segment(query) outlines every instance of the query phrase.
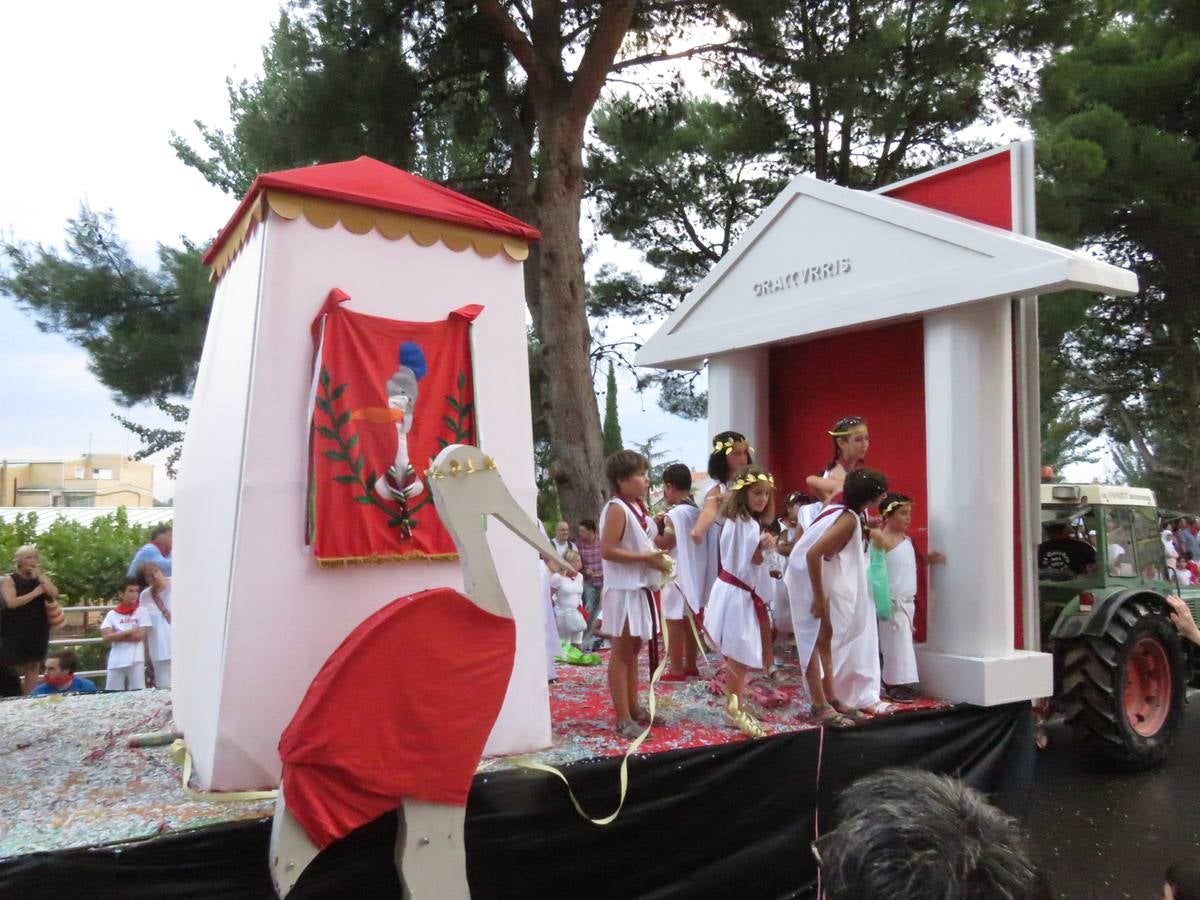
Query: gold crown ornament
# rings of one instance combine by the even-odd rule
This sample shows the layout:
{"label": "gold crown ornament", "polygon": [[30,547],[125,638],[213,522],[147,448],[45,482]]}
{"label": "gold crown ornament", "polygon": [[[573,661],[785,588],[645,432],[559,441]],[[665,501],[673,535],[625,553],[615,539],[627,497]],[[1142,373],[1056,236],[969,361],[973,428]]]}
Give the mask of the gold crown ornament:
{"label": "gold crown ornament", "polygon": [[752,473],[741,477],[732,485],[731,490],[736,491],[762,483],[768,484],[773,488],[775,484],[773,476],[767,473]]}
{"label": "gold crown ornament", "polygon": [[723,440],[715,440],[713,447],[713,452],[715,453],[723,451],[727,456],[739,444],[745,444],[749,453],[753,454],[755,451],[753,447],[749,445],[747,441],[736,441],[732,438]]}

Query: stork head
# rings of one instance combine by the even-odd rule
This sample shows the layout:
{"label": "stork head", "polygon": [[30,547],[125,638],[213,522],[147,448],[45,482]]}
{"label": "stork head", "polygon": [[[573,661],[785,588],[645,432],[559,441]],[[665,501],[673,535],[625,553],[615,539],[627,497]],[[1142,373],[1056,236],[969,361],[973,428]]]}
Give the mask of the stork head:
{"label": "stork head", "polygon": [[486,562],[490,563],[490,555],[483,532],[483,515],[493,516],[541,555],[568,570],[575,570],[555,550],[538,523],[518,505],[506,486],[494,461],[476,446],[448,445],[432,461],[426,473],[435,505],[443,523],[454,540],[462,562],[466,593],[478,602],[486,592],[472,591],[471,584],[495,578],[494,568],[487,574],[479,557],[486,554]]}

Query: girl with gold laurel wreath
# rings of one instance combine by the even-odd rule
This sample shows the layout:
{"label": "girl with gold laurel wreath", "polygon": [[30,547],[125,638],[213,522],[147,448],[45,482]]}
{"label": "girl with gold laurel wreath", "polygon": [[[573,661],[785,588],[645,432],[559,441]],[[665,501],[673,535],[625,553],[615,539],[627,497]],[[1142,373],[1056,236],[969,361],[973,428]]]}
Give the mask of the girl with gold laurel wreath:
{"label": "girl with gold laurel wreath", "polygon": [[875,606],[866,582],[865,530],[861,518],[868,507],[878,502],[887,490],[887,477],[870,469],[858,468],[846,475],[842,502],[828,504],[793,547],[785,577],[800,665],[804,666],[813,705],[812,716],[818,723],[843,728],[863,719],[862,713],[878,714],[892,709],[880,701],[880,669]]}
{"label": "girl with gold laurel wreath", "polygon": [[700,587],[700,596],[707,598],[717,577],[717,560],[720,528],[712,528],[713,524],[722,525],[720,510],[728,495],[728,486],[741,469],[753,463],[753,451],[744,435],[728,429],[715,436],[706,471],[714,483],[709,487],[700,505],[700,513],[690,532],[691,541],[700,547],[704,555],[704,577]]}
{"label": "girl with gold laurel wreath", "polygon": [[847,416],[840,419],[828,433],[833,441],[833,457],[827,465],[822,476],[809,476],[806,480],[809,489],[816,494],[822,503],[828,503],[842,491],[847,474],[865,464],[865,457],[869,448],[869,433],[865,419],[860,416]]}
{"label": "girl with gold laurel wreath", "polygon": [[709,488],[701,505],[701,513],[690,534],[694,543],[699,544],[703,542],[710,526],[719,521],[721,505],[727,498],[728,485],[742,468],[753,463],[752,450],[743,434],[733,431],[723,431],[715,437],[707,468],[708,473],[715,483]]}
{"label": "girl with gold laurel wreath", "polygon": [[761,527],[774,519],[774,478],[759,467],[747,466],[740,471],[730,487],[721,512],[724,519],[720,534],[718,575],[710,593],[704,619],[705,631],[721,654],[728,674],[726,714],[730,721],[749,736],[760,737],[765,734],[759,724],[745,709],[744,696],[748,671],[762,669],[765,657],[764,648],[771,641],[771,627],[766,605],[754,589],[765,552],[775,547],[775,537]]}

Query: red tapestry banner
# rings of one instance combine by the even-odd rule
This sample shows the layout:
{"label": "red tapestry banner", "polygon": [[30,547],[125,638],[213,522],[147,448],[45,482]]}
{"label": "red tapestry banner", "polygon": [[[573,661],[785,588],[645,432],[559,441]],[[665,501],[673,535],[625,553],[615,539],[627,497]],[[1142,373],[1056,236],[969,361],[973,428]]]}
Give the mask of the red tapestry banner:
{"label": "red tapestry banner", "polygon": [[476,429],[470,335],[471,322],[484,308],[478,305],[464,306],[440,322],[404,322],[353,312],[343,306],[351,297],[334,288],[312,326],[315,351],[310,435],[307,540],[319,565],[423,559],[455,559],[455,545],[437,515],[424,474],[430,460],[449,443],[476,444]]}

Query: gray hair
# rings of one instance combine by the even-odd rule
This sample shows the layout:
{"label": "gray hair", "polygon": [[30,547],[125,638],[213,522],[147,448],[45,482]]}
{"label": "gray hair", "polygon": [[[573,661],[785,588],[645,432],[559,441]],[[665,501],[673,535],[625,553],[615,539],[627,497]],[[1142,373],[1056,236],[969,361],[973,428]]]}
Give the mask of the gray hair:
{"label": "gray hair", "polygon": [[827,900],[870,898],[874,900],[1028,900],[1053,896],[1033,862],[1019,824],[987,801],[981,793],[953,778],[915,769],[889,769],[868,775],[851,785],[838,800],[838,827],[816,842]]}
{"label": "gray hair", "polygon": [[38,554],[38,547],[34,544],[27,544],[18,547],[14,552],[12,559],[13,566],[19,565],[20,561],[26,557]]}

